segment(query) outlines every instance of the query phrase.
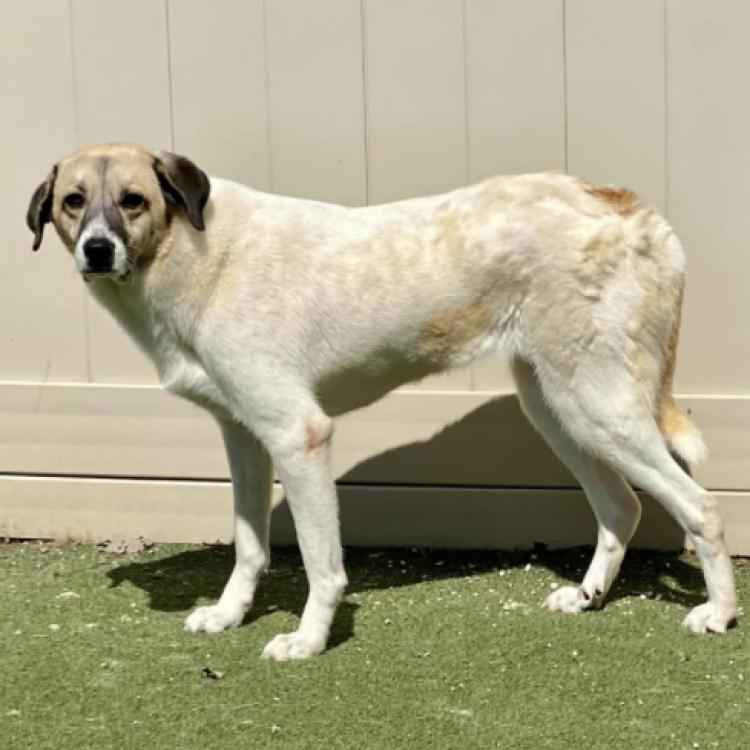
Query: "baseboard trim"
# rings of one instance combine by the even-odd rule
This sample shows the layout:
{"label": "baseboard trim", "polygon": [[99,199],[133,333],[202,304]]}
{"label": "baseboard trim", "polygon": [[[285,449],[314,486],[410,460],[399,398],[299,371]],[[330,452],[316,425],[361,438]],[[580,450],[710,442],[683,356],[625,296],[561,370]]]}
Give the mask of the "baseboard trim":
{"label": "baseboard trim", "polygon": [[[538,541],[556,548],[595,543],[595,519],[579,489],[518,489],[394,486],[353,486],[344,484],[339,487],[343,536],[345,544],[376,546],[420,546],[466,548],[528,548]],[[23,476],[0,476],[0,535],[5,537],[71,539],[88,541],[143,536],[158,542],[212,543],[232,540],[231,489],[227,481],[173,481]],[[727,525],[727,541],[732,555],[750,555],[750,492],[724,492],[716,493]],[[680,549],[685,539],[672,520],[649,498],[644,498],[644,515],[632,546],[645,548]],[[295,543],[294,528],[279,485],[275,487],[272,539],[275,544]]]}

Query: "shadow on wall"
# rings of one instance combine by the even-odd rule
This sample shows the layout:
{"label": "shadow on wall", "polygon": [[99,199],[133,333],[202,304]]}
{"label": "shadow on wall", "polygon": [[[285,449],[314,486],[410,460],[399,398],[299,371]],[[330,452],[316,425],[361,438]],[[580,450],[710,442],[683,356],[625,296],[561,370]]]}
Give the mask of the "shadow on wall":
{"label": "shadow on wall", "polygon": [[527,487],[577,488],[577,482],[559,461],[522,413],[518,399],[515,395],[505,395],[489,400],[433,435],[430,439],[393,448],[363,461],[339,478],[340,483],[379,483],[387,476],[391,482],[422,485],[449,484],[454,486]]}
{"label": "shadow on wall", "polygon": [[[522,414],[517,397],[507,395],[487,402],[427,440],[400,446],[366,459],[338,478],[343,540],[345,544],[477,548],[527,548],[538,542],[555,548],[595,543],[597,527],[588,503],[573,478]],[[662,508],[649,497],[641,496],[645,510],[632,546],[648,548],[681,549],[685,538],[680,528]],[[294,528],[285,502],[273,512],[272,538],[274,544],[295,544]]]}

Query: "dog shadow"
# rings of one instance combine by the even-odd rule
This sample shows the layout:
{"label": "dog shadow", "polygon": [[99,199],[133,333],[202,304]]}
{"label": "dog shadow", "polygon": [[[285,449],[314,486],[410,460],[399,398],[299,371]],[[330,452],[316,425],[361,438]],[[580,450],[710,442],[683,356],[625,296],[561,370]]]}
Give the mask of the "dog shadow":
{"label": "dog shadow", "polygon": [[[524,568],[528,564],[542,567],[575,585],[580,582],[593,552],[590,546],[551,551],[539,544],[533,550],[508,551],[383,548],[347,548],[345,558],[349,581],[348,594],[414,586],[424,583]],[[215,545],[180,552],[157,559],[134,559],[107,572],[112,588],[128,583],[146,592],[151,610],[188,614],[201,600],[217,600],[235,562],[231,545]],[[699,568],[685,561],[680,553],[632,550],[628,554],[617,582],[607,598],[607,603],[626,598],[643,597],[676,603],[689,609],[703,601],[703,580]],[[274,550],[272,566],[259,584],[254,603],[242,625],[250,624],[278,610],[300,615],[307,593],[307,582],[298,549],[286,547]],[[355,634],[356,612],[360,605],[348,598],[338,608],[331,630],[330,647],[340,646]]]}

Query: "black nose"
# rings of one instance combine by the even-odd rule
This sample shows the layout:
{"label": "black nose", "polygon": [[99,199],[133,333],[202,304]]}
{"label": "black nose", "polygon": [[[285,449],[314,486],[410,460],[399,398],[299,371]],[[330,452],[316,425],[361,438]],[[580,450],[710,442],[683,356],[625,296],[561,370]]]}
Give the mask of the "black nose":
{"label": "black nose", "polygon": [[93,272],[107,272],[112,270],[114,255],[114,243],[109,239],[102,237],[95,237],[87,240],[84,244],[83,249],[88,265],[89,270]]}

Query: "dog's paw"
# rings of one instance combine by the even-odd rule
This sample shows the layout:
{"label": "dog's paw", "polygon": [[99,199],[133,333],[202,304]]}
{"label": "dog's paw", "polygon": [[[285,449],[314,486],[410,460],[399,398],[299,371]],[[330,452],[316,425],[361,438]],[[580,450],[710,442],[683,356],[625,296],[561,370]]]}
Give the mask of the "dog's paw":
{"label": "dog's paw", "polygon": [[553,611],[559,611],[573,614],[590,609],[595,608],[596,604],[593,598],[586,595],[582,588],[571,586],[565,586],[557,589],[545,600],[544,606]]}
{"label": "dog's paw", "polygon": [[194,633],[198,632],[215,633],[221,632],[227,629],[238,627],[242,621],[245,612],[240,609],[232,609],[218,605],[199,607],[188,616],[184,624],[184,630]]}
{"label": "dog's paw", "polygon": [[682,626],[697,634],[720,633],[725,633],[727,629],[735,620],[734,616],[726,612],[721,610],[713,602],[708,602],[693,608],[683,621]]}
{"label": "dog's paw", "polygon": [[266,660],[283,661],[305,659],[320,654],[325,648],[325,638],[311,637],[298,631],[291,633],[278,635],[267,644],[262,653],[262,658]]}

